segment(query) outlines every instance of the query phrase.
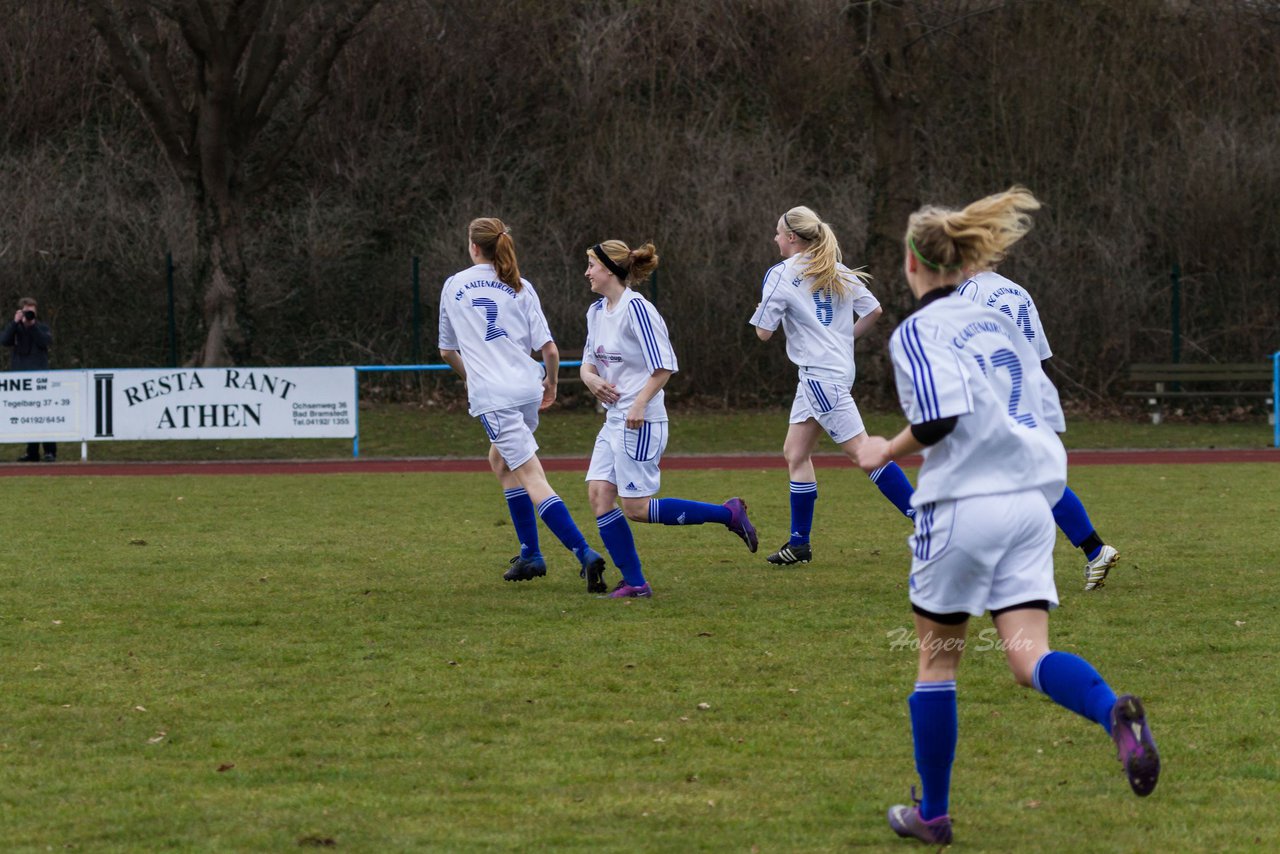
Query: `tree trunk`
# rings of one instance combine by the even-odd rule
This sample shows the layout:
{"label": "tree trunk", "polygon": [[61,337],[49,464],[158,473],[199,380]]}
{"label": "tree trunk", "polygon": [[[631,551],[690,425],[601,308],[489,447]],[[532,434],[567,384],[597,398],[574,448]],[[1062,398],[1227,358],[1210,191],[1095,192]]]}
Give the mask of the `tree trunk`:
{"label": "tree trunk", "polygon": [[[877,6],[871,40],[864,55],[863,66],[872,94],[870,120],[875,162],[872,183],[872,199],[865,255],[875,282],[875,292],[884,309],[883,325],[885,337],[912,310],[914,303],[903,273],[904,236],[908,218],[918,205],[913,131],[915,87],[908,65],[907,52],[910,37],[906,4],[884,3]],[[893,374],[886,346],[869,348],[859,354],[860,374],[876,383],[882,400],[893,399]]]}
{"label": "tree trunk", "polygon": [[252,356],[251,326],[247,304],[249,277],[240,242],[241,230],[238,205],[228,194],[220,204],[197,202],[194,214],[198,222],[197,252],[204,256],[197,259],[195,284],[201,296],[201,314],[203,321],[203,343],[190,362],[201,367],[218,367],[249,363]]}

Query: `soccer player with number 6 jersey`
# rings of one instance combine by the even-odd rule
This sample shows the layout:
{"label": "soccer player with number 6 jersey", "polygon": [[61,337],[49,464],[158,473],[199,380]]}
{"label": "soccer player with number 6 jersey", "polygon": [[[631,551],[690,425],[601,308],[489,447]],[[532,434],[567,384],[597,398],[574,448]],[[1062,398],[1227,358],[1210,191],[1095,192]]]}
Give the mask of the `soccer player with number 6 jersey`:
{"label": "soccer player with number 6 jersey", "polygon": [[[503,579],[518,582],[546,575],[546,564],[539,547],[538,516],[580,562],[582,576],[602,574],[605,560],[588,545],[562,501],[550,486],[536,453],[538,446],[534,436],[540,412],[553,405],[556,396],[559,355],[533,284],[520,277],[513,241],[501,219],[480,217],[468,225],[469,253],[474,265],[446,279],[440,296],[439,345],[443,359],[466,381],[470,414],[479,420],[491,442],[489,461],[504,490],[513,524],[520,542],[520,554],[513,558]],[[541,350],[544,358],[542,366],[531,357],[531,350]]]}
{"label": "soccer player with number 6 jersey", "polygon": [[[660,261],[651,242],[633,250],[619,240],[608,240],[590,247],[585,275],[593,292],[601,296],[587,311],[588,332],[580,375],[587,387],[606,409],[606,420],[597,436],[586,478],[590,500],[603,543],[623,577],[609,596],[613,598],[649,598],[653,593],[644,575],[628,521],[669,525],[722,524],[746,543],[751,553],[757,550],[757,534],[747,515],[747,503],[735,496],[722,505],[675,498],[655,498],[661,482],[660,461],[667,443],[668,427],[664,387],[678,366],[665,321],[652,304],[629,286],[644,282]],[[601,576],[588,574],[588,590],[604,592],[606,587]]]}
{"label": "soccer player with number 6 jersey", "polygon": [[1161,765],[1141,701],[1133,695],[1118,696],[1088,661],[1072,653],[1052,650],[1048,642],[1048,612],[1057,605],[1052,559],[1055,536],[1052,508],[1066,485],[1066,453],[1056,433],[1064,428],[1058,394],[1041,368],[1039,355],[1012,319],[954,295],[966,269],[988,269],[1031,227],[1028,212],[1040,205],[1027,189],[1015,187],[958,210],[927,206],[910,216],[904,250],[906,278],[920,306],[894,331],[890,345],[900,401],[910,424],[891,439],[871,437],[857,451],[859,465],[871,471],[909,453],[925,455],[912,505],[917,510],[908,588],[920,647],[915,688],[908,701],[922,799],[917,804],[892,806],[887,813],[890,827],[899,835],[938,845],[952,842],[952,823],[948,814],[951,773],[958,740],[956,678],[969,619],[990,611],[1014,678],[1108,731],[1134,793],[1145,797],[1156,787]]}
{"label": "soccer player with number 6 jersey", "polygon": [[[832,229],[809,208],[801,206],[787,211],[777,222],[774,240],[784,260],[770,269],[764,278],[761,301],[750,320],[761,340],[768,341],[780,326],[785,331],[787,355],[800,371],[783,452],[789,468],[791,516],[790,539],[766,559],[776,566],[810,562],[812,555],[810,537],[818,491],[812,455],[824,431],[850,458],[866,437],[863,421],[850,392],[855,378],[854,348],[856,339],[864,336],[881,314],[880,304],[862,282],[866,275],[842,265],[840,248]],[[912,486],[898,465],[892,462],[869,474],[872,481],[896,508],[910,519]]]}

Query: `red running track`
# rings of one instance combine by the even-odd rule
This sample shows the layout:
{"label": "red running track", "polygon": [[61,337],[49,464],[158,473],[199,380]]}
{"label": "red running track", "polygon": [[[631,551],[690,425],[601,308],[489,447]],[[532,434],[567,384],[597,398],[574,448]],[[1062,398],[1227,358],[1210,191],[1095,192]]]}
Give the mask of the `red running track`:
{"label": "red running track", "polygon": [[[0,477],[29,476],[131,476],[386,473],[488,472],[486,459],[401,458],[365,459],[352,458],[339,460],[226,461],[194,462],[95,462],[0,464]],[[1280,449],[1204,449],[1200,450],[1082,450],[1069,453],[1069,466],[1110,465],[1240,463],[1280,463]],[[781,454],[743,455],[668,455],[662,461],[663,470],[740,469],[775,469],[786,468]],[[588,458],[549,457],[542,460],[545,470],[586,472]],[[836,454],[814,455],[813,462],[819,469],[851,465],[844,456]],[[920,457],[909,457],[901,462],[908,467],[919,466]]]}

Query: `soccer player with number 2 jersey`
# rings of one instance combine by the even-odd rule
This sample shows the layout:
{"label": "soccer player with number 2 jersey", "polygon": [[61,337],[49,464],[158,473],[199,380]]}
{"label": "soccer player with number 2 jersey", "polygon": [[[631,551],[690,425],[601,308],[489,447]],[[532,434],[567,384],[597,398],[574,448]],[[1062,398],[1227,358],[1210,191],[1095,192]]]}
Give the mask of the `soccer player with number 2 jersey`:
{"label": "soccer player with number 2 jersey", "polygon": [[[491,443],[489,461],[502,486],[521,549],[504,575],[507,581],[522,581],[546,575],[546,563],[540,551],[537,524],[538,516],[579,561],[583,577],[601,575],[605,560],[588,545],[559,496],[551,489],[536,453],[538,446],[534,436],[540,411],[550,407],[556,398],[559,355],[532,283],[520,277],[513,240],[500,219],[492,218],[473,219],[468,228],[469,252],[474,265],[446,279],[440,296],[439,345],[443,359],[466,381],[470,414],[479,420]],[[542,366],[531,357],[531,350],[541,350],[545,359]]]}
{"label": "soccer player with number 2 jersey", "polygon": [[900,401],[909,424],[893,438],[869,437],[857,451],[859,465],[871,471],[909,453],[925,455],[913,501],[916,512],[908,590],[920,646],[916,686],[908,701],[922,799],[916,804],[889,808],[888,824],[899,835],[938,845],[952,842],[952,823],[948,814],[951,771],[958,741],[956,678],[969,619],[990,611],[1015,681],[1039,690],[1060,705],[1092,721],[1109,732],[1134,793],[1145,797],[1156,787],[1161,765],[1141,701],[1133,695],[1118,696],[1088,661],[1074,654],[1049,649],[1048,613],[1057,603],[1052,557],[1055,537],[1052,510],[1066,484],[1066,454],[1056,433],[1064,428],[1058,394],[1041,368],[1039,355],[1012,319],[954,295],[967,270],[991,268],[1030,227],[1028,212],[1040,206],[1027,189],[1015,187],[957,210],[927,206],[910,216],[904,250],[906,278],[920,306],[893,333],[890,346]]}
{"label": "soccer player with number 2 jersey", "polygon": [[[581,375],[587,387],[606,409],[606,420],[597,436],[586,478],[589,497],[603,543],[623,576],[610,598],[649,598],[653,593],[643,573],[628,521],[669,525],[721,524],[742,539],[753,553],[757,548],[757,534],[747,515],[747,504],[736,496],[722,505],[675,498],[655,498],[661,480],[660,461],[667,443],[668,429],[664,387],[678,366],[665,321],[652,304],[630,286],[643,282],[659,263],[653,243],[632,249],[619,240],[608,240],[590,247],[585,275],[593,292],[601,296],[589,309]],[[607,588],[600,576],[588,574],[588,590],[603,592]]]}

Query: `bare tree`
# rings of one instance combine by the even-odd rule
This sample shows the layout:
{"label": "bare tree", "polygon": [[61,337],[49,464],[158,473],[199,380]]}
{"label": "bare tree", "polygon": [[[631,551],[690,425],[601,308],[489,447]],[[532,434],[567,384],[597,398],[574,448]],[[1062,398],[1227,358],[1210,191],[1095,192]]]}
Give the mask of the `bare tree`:
{"label": "bare tree", "polygon": [[242,250],[245,204],[273,180],[310,119],[327,96],[332,65],[377,0],[82,0],[107,50],[112,67],[128,89],[160,145],[190,204],[194,231],[194,272],[203,294],[204,341],[191,362],[207,367],[245,361],[252,352],[252,323],[248,308],[249,271]]}

